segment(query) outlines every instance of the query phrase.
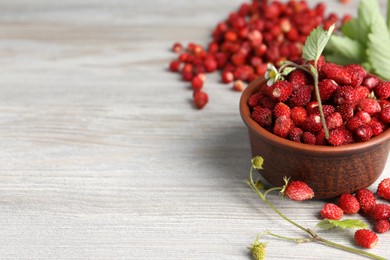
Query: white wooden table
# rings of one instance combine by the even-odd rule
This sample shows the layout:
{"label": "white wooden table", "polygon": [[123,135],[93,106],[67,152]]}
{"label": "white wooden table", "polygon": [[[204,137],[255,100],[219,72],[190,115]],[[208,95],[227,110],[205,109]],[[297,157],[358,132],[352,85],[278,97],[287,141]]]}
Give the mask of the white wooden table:
{"label": "white wooden table", "polygon": [[[174,41],[207,43],[214,24],[223,19],[242,2],[238,0],[190,1],[147,0],[143,1],[68,0],[64,1],[38,0],[1,0],[0,8],[0,259],[251,259],[247,249],[259,232],[268,229],[285,236],[300,236],[300,232],[267,209],[243,181],[247,177],[250,164],[250,151],[246,129],[239,115],[238,107],[239,93],[230,90],[230,86],[219,84],[217,75],[210,75],[205,87],[211,101],[204,110],[198,111],[191,106],[192,94],[186,83],[180,81],[178,75],[166,72],[167,63],[176,56],[168,50]],[[271,238],[264,238],[268,242],[267,259],[365,259],[316,244],[299,245]],[[276,194],[270,198],[286,214],[305,226],[312,227],[319,221],[318,213],[324,202],[312,201],[299,204],[287,200],[281,201]],[[353,245],[353,231],[333,231],[322,235],[345,245]],[[390,258],[390,233],[382,235],[376,248],[370,251]],[[347,12],[355,13],[356,2],[344,6],[335,1],[329,1],[330,9],[340,14]],[[390,177],[390,162],[381,178]]]}

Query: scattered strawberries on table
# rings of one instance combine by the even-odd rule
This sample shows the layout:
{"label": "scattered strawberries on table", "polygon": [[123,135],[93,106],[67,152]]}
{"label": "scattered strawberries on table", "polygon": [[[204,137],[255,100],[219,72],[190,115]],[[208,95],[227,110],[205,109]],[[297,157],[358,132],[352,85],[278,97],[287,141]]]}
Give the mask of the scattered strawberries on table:
{"label": "scattered strawberries on table", "polygon": [[374,248],[378,241],[378,236],[373,232],[369,230],[365,229],[361,229],[356,231],[354,237],[357,244],[365,248],[369,249]]}
{"label": "scattered strawberries on table", "polygon": [[292,182],[288,182],[287,186],[282,190],[283,195],[288,197],[289,199],[297,201],[302,201],[310,199],[314,197],[314,191],[305,183],[301,181],[290,181]]}
{"label": "scattered strawberries on table", "polygon": [[[341,20],[334,12],[325,17],[326,7],[324,1],[311,8],[306,1],[293,1],[285,2],[261,0],[253,0],[249,3],[244,3],[235,11],[230,13],[226,19],[216,25],[212,33],[212,40],[207,47],[194,43],[190,43],[185,47],[179,43],[173,43],[172,51],[178,54],[178,58],[172,61],[169,67],[170,71],[180,73],[183,81],[191,81],[200,73],[210,73],[218,70],[221,71],[221,82],[226,84],[238,80],[248,83],[266,73],[268,63],[277,64],[281,61],[295,59],[301,56],[303,44],[310,32],[320,24],[326,29]],[[235,86],[233,90],[242,91],[246,85]],[[205,107],[196,105],[197,109]],[[347,17],[341,21],[347,21]]]}
{"label": "scattered strawberries on table", "polygon": [[324,204],[322,209],[320,213],[323,219],[340,220],[343,216],[343,210],[335,204],[331,203],[328,203]]}
{"label": "scattered strawberries on table", "polygon": [[[294,141],[308,144],[337,146],[347,144],[367,141],[385,131],[390,123],[390,82],[382,82],[373,75],[368,75],[362,66],[355,64],[343,66],[328,62],[321,58],[318,65],[319,81],[318,87],[327,126],[330,133],[328,139],[324,139],[324,132],[311,76],[303,70],[297,69],[289,74],[285,80],[279,80],[268,86],[264,86],[259,93],[253,94],[249,99],[248,104],[252,110],[252,118],[261,126],[278,136]],[[266,110],[266,114],[273,115],[265,121],[260,113],[255,111],[259,109]],[[390,193],[383,195],[390,197]],[[390,185],[389,183],[382,185]]]}

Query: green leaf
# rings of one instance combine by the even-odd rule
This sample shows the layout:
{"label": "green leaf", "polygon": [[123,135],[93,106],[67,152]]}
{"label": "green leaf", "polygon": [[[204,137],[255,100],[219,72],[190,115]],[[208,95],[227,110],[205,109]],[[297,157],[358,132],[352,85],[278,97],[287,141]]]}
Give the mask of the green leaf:
{"label": "green leaf", "polygon": [[387,26],[389,33],[390,31],[390,0],[388,0],[387,3]]}
{"label": "green leaf", "polygon": [[[361,32],[360,28],[359,27],[359,22],[357,18],[353,18],[352,20],[348,21],[343,25],[341,29],[344,35],[350,38],[351,39],[357,40],[363,44],[364,43],[360,38],[360,34],[364,34],[366,32]],[[368,33],[367,31],[366,33]]]}
{"label": "green leaf", "polygon": [[317,62],[325,47],[328,42],[333,31],[335,27],[333,24],[329,29],[330,30],[326,31],[321,27],[320,26],[313,30],[310,34],[308,38],[307,38],[302,50],[302,57],[307,60],[313,60]]}
{"label": "green leaf", "polygon": [[360,220],[352,219],[337,220],[323,219],[325,220],[320,221],[317,225],[319,228],[327,230],[338,227],[343,229],[352,228],[366,228],[367,226],[368,225]]}
{"label": "green leaf", "polygon": [[[326,47],[326,48],[334,54],[338,56],[342,56],[341,59],[349,60],[347,61],[349,62],[343,62],[344,65],[344,63],[348,64],[355,63],[362,63],[365,59],[365,50],[364,46],[357,41],[353,40],[349,38],[336,35],[332,35]],[[349,59],[345,59],[346,57]]]}
{"label": "green leaf", "polygon": [[296,70],[296,67],[286,67],[282,70],[281,75],[285,76],[289,75],[292,71]]}
{"label": "green leaf", "polygon": [[350,59],[347,57],[345,57],[335,53],[330,53],[332,54],[327,54],[325,55],[327,63],[328,62],[330,62],[335,63],[341,65],[346,65],[351,64]]}
{"label": "green leaf", "polygon": [[368,36],[367,52],[368,60],[372,67],[373,72],[382,78],[386,80],[390,80],[390,34],[387,28],[385,21],[381,17],[377,17],[371,27],[371,32]]}

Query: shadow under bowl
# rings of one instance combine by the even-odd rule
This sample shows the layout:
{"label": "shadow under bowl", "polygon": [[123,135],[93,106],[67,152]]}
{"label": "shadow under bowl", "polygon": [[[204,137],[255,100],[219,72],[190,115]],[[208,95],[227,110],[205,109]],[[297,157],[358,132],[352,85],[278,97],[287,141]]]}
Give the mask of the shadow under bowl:
{"label": "shadow under bowl", "polygon": [[294,180],[300,180],[305,182],[314,190],[316,199],[326,199],[336,197],[345,193],[353,193],[359,189],[368,187],[378,179],[382,172],[386,164],[388,156],[390,144],[390,128],[383,133],[365,142],[343,145],[335,147],[331,146],[316,145],[312,145],[295,142],[277,136],[263,128],[255,121],[251,118],[251,110],[248,104],[248,100],[251,95],[257,93],[262,87],[266,86],[266,82],[264,78],[259,78],[251,83],[245,90],[242,95],[240,101],[240,114],[248,129],[251,148],[253,156],[261,155],[264,159],[263,169],[260,173],[268,182],[275,186],[283,186],[283,176],[291,177]]}

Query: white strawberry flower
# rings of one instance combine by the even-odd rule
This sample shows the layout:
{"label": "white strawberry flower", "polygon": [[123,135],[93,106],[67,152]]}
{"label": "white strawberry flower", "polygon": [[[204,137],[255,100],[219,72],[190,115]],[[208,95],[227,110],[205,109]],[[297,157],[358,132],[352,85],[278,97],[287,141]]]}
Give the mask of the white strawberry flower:
{"label": "white strawberry flower", "polygon": [[268,64],[267,68],[268,68],[265,74],[265,78],[267,79],[267,86],[271,86],[278,80],[282,78],[281,74],[278,71],[274,65],[270,64]]}

